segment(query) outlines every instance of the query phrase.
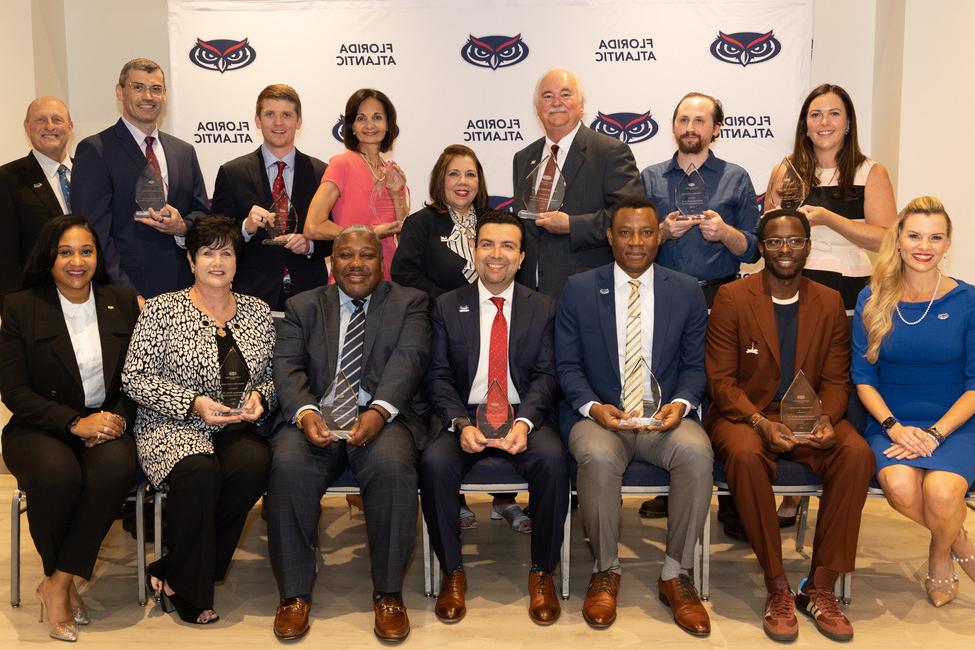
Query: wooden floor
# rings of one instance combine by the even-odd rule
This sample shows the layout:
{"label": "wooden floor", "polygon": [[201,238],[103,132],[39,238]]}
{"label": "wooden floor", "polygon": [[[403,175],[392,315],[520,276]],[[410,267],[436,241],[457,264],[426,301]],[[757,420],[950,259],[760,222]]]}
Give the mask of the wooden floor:
{"label": "wooden floor", "polygon": [[[712,635],[700,640],[680,632],[654,594],[663,553],[664,520],[645,521],[638,517],[639,498],[625,499],[622,538],[623,574],[618,622],[606,631],[589,629],[579,611],[592,564],[578,517],[573,521],[571,597],[556,625],[540,629],[526,615],[529,539],[488,518],[489,502],[483,497],[469,497],[481,528],[464,533],[464,549],[469,580],[468,615],[461,623],[447,627],[433,615],[433,601],[423,597],[422,557],[416,552],[403,591],[414,630],[404,645],[428,648],[520,648],[534,646],[569,648],[641,648],[661,642],[667,648],[730,648],[775,647],[760,630],[764,588],[755,558],[744,545],[727,540],[717,525],[713,527],[711,601],[706,604],[712,619]],[[363,516],[349,513],[341,497],[327,497],[320,525],[322,552],[310,633],[300,643],[280,644],[270,631],[278,596],[267,557],[265,525],[254,509],[227,581],[216,589],[216,607],[223,620],[206,628],[188,625],[151,607],[136,604],[135,541],[116,524],[103,547],[93,581],[81,590],[92,611],[92,624],[81,629],[80,643],[90,648],[207,648],[272,648],[286,645],[322,648],[375,648],[383,646],[372,634],[371,587]],[[864,511],[853,603],[847,611],[856,628],[855,647],[895,650],[918,646],[932,649],[971,648],[975,642],[975,583],[961,574],[961,598],[940,610],[928,605],[919,582],[924,575],[927,538],[920,528],[895,514],[882,499],[870,499]],[[22,608],[9,606],[9,497],[15,481],[7,474],[0,478],[0,622],[0,648],[36,647],[37,643],[56,644],[37,621],[38,607],[32,595],[42,573],[23,519],[21,536]],[[785,536],[786,566],[794,585],[809,565],[794,549],[794,532]],[[817,633],[812,623],[800,615],[800,638],[794,648],[819,648],[832,643]],[[975,513],[968,512],[968,527],[975,531]]]}

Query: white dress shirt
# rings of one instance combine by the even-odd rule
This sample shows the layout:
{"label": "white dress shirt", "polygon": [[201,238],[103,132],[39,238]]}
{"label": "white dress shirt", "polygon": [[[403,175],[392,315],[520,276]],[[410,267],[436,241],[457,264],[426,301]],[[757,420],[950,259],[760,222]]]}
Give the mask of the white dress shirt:
{"label": "white dress shirt", "polygon": [[56,198],[59,203],[63,213],[68,213],[67,205],[63,195],[58,170],[62,164],[68,169],[67,180],[70,184],[72,165],[71,157],[66,155],[64,160],[59,162],[32,148],[33,155],[39,164],[49,185],[53,191]]}
{"label": "white dress shirt", "polygon": [[88,299],[85,303],[77,304],[71,302],[58,291],[58,296],[82,381],[86,408],[96,408],[103,405],[106,395],[101,347],[95,302],[94,291],[90,289]]}

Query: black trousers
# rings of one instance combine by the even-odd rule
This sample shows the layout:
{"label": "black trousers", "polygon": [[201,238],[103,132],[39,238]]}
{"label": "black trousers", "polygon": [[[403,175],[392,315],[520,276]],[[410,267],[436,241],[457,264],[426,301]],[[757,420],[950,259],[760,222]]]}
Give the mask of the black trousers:
{"label": "black trousers", "polygon": [[168,551],[165,564],[165,580],[176,593],[197,607],[207,609],[213,606],[214,582],[224,579],[250,510],[266,489],[271,459],[271,451],[265,439],[255,434],[253,425],[230,425],[213,437],[215,453],[211,455],[198,454],[185,457],[176,464],[165,480],[168,487],[165,518]]}
{"label": "black trousers", "polygon": [[36,548],[42,559],[44,572],[49,577],[56,569],[90,580],[99,549],[115,518],[120,514],[124,500],[134,485],[137,465],[134,440],[129,434],[87,449],[80,438],[65,439],[40,430],[19,426],[14,428],[8,427],[2,437],[3,460],[28,494],[27,515],[30,532]]}
{"label": "black trousers", "polygon": [[563,538],[563,525],[568,506],[569,479],[567,457],[558,434],[551,427],[541,426],[529,435],[527,450],[515,456],[491,446],[475,455],[461,450],[458,433],[441,430],[437,436],[424,450],[420,463],[420,478],[422,509],[428,526],[431,543],[444,570],[450,572],[462,565],[459,519],[459,490],[464,476],[480,458],[495,456],[509,460],[517,472],[529,482],[529,504],[532,520],[531,563],[544,571],[552,571],[558,562]]}

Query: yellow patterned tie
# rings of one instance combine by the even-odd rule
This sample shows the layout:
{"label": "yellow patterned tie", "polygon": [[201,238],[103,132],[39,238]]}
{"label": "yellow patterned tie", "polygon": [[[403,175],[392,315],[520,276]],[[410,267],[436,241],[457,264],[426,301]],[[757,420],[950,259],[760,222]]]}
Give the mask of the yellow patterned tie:
{"label": "yellow patterned tie", "polygon": [[625,378],[623,390],[623,409],[627,414],[637,411],[639,416],[642,412],[643,392],[642,345],[641,304],[640,300],[639,281],[634,279],[629,281],[631,288],[628,303],[627,314],[624,369],[625,373]]}

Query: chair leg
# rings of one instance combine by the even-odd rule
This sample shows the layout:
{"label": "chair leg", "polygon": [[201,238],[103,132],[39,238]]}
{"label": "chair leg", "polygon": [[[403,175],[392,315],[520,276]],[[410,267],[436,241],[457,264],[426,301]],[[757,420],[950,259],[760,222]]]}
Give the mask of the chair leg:
{"label": "chair leg", "polygon": [[153,533],[154,539],[154,559],[159,560],[162,556],[162,537],[163,533],[162,510],[163,501],[165,496],[161,488],[154,493],[154,529]]}
{"label": "chair leg", "polygon": [[135,505],[136,511],[136,537],[138,601],[141,606],[145,605],[147,601],[145,580],[146,566],[145,533],[145,523],[144,508],[146,484],[143,482],[137,486],[136,491]]}
{"label": "chair leg", "polygon": [[20,489],[15,488],[12,495],[11,508],[11,547],[10,570],[10,600],[12,607],[20,607],[20,596],[20,525],[21,505],[24,494]]}
{"label": "chair leg", "polygon": [[433,594],[432,585],[432,581],[436,579],[432,574],[431,558],[429,534],[427,524],[425,519],[421,513],[420,517],[422,526],[422,547],[424,570],[424,593],[427,598],[431,598]]}
{"label": "chair leg", "polygon": [[845,605],[849,605],[852,603],[853,591],[853,573],[849,572],[841,575],[840,578],[842,580],[841,595],[841,602]]}
{"label": "chair leg", "polygon": [[[696,563],[695,570],[695,578],[696,586],[703,601],[708,601],[710,596],[710,551],[711,529],[711,514],[709,508],[707,516],[705,520],[699,547],[700,552],[699,559]],[[700,574],[698,575],[697,567],[700,566]]]}
{"label": "chair leg", "polygon": [[440,591],[440,581],[439,579],[441,571],[441,566],[438,558],[435,553],[430,552],[431,560],[431,592],[433,597],[439,597]]}
{"label": "chair leg", "polygon": [[810,559],[804,548],[804,543],[807,524],[810,496],[801,496],[798,512],[795,549],[805,559]]}
{"label": "chair leg", "polygon": [[563,600],[569,600],[570,567],[571,543],[571,520],[572,516],[571,497],[571,488],[570,490],[570,505],[566,512],[564,523],[563,538],[560,554],[561,596]]}

